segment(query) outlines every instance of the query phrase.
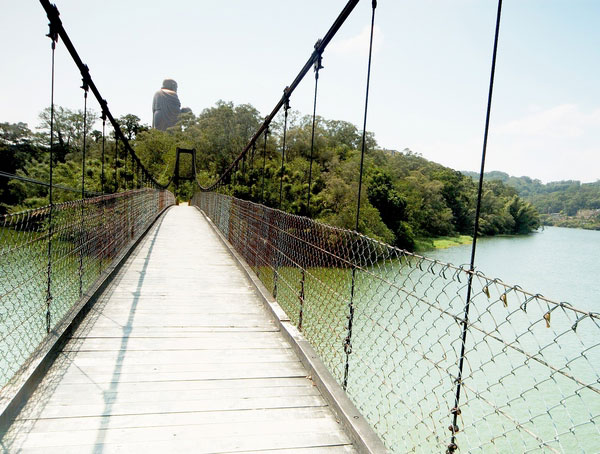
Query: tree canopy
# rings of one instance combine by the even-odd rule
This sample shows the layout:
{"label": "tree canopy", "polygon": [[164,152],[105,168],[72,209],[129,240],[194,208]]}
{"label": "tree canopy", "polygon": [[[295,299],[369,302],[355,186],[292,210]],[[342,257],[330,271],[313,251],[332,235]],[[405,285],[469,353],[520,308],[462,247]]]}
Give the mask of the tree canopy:
{"label": "tree canopy", "polygon": [[[362,233],[411,251],[422,238],[472,233],[477,186],[471,177],[428,160],[408,149],[398,152],[380,148],[371,132],[367,132],[365,165],[359,229]],[[312,117],[292,112],[289,117],[283,177],[281,209],[295,214],[306,215],[343,228],[354,228],[362,131],[348,122],[317,117],[309,214],[307,200]],[[140,159],[159,182],[167,183],[173,173],[176,147],[195,148],[197,152],[197,175],[204,185],[222,174],[247,143],[263,121],[257,109],[250,105],[220,101],[213,107],[207,108],[198,114],[184,113],[177,124],[166,131],[151,130],[134,115],[125,115],[118,120]],[[235,196],[279,207],[283,121],[280,115],[272,123],[266,144],[262,138],[230,176],[225,191]],[[484,185],[480,233],[484,235],[528,233],[539,227],[539,217],[533,205],[519,196],[514,188],[500,181],[486,181]],[[12,160],[2,160],[3,168],[42,179],[47,178],[48,111],[43,111],[40,133],[33,133],[23,124],[2,124],[1,152]],[[56,143],[61,152],[57,157],[56,183],[77,187],[80,168],[82,125],[79,112],[57,107]],[[0,188],[5,211],[13,211],[43,203],[44,193],[14,181]],[[115,186],[115,171],[127,182],[135,178],[121,151],[115,149],[114,135],[106,138],[105,167],[107,190],[124,189]],[[94,121],[90,121],[88,131],[94,139],[90,141],[87,156],[88,185],[95,190],[101,191],[99,180],[101,135],[93,133]],[[190,182],[181,185],[178,196],[189,198],[195,186]],[[192,174],[191,162],[183,161],[182,173]]]}

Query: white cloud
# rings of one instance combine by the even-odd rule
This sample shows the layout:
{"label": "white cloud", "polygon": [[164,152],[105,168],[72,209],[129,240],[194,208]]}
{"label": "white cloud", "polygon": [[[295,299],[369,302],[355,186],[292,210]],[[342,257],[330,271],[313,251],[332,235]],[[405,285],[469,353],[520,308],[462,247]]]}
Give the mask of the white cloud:
{"label": "white cloud", "polygon": [[[517,176],[527,175],[545,182],[572,179],[588,182],[600,180],[600,109],[585,111],[577,104],[564,104],[531,113],[505,123],[494,126],[493,121],[490,131],[486,161],[486,171],[499,170]],[[426,158],[460,170],[479,170],[483,131],[480,136],[465,137],[461,140],[445,140],[438,137],[436,141],[426,141],[410,146],[414,151],[421,152]]]}
{"label": "white cloud", "polygon": [[495,132],[502,135],[520,137],[538,138],[540,140],[546,140],[547,138],[560,139],[572,139],[579,138],[585,135],[594,127],[597,132],[600,128],[600,108],[589,113],[582,112],[576,104],[564,104],[530,114],[524,117],[506,123],[495,128]]}
{"label": "white cloud", "polygon": [[576,179],[584,181],[597,181],[600,177],[600,108],[585,112],[577,104],[564,104],[529,114],[493,128],[490,137],[490,147],[491,163],[504,166],[507,171],[517,174],[537,177],[545,181],[565,179]]}
{"label": "white cloud", "polygon": [[[347,54],[364,56],[368,55],[370,35],[370,26],[365,26],[358,35],[337,41],[333,41],[328,49],[333,53],[340,54]],[[377,25],[374,27],[373,42],[373,52],[376,53],[381,49],[384,39],[381,29]]]}

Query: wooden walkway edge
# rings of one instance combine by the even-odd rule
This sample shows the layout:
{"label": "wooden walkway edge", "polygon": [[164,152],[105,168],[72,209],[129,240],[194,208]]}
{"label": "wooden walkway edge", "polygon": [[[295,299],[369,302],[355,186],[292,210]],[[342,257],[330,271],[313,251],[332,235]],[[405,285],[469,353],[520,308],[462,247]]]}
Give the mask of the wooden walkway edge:
{"label": "wooden walkway edge", "polygon": [[350,438],[338,421],[278,325],[266,311],[253,285],[204,218],[194,207],[180,206],[169,210],[149,232],[77,329],[8,431],[1,435],[0,448],[4,453],[164,453],[168,452],[225,453],[263,452],[284,453],[355,453]]}

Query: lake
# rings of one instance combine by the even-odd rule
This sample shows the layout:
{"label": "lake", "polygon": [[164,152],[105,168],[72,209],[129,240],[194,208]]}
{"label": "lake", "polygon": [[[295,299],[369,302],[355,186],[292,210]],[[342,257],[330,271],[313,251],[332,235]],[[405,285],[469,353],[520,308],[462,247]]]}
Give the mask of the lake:
{"label": "lake", "polygon": [[[569,302],[576,307],[588,311],[600,311],[600,231],[554,227],[547,227],[542,231],[522,236],[505,236],[482,238],[478,240],[475,260],[476,268],[488,277],[498,278],[511,285],[519,285],[524,289],[534,293],[539,293],[552,300]],[[426,252],[425,256],[457,265],[470,263],[471,244]]]}

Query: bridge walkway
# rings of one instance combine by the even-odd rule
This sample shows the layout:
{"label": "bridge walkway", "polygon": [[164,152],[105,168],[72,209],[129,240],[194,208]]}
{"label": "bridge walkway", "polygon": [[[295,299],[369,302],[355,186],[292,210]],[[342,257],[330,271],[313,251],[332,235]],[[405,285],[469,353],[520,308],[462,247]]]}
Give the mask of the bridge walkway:
{"label": "bridge walkway", "polygon": [[177,452],[212,453],[271,452],[275,453],[354,453],[351,443],[295,354],[268,314],[253,287],[202,215],[193,206],[172,207],[153,227],[81,324],[1,441],[4,452],[37,453],[154,453]]}

